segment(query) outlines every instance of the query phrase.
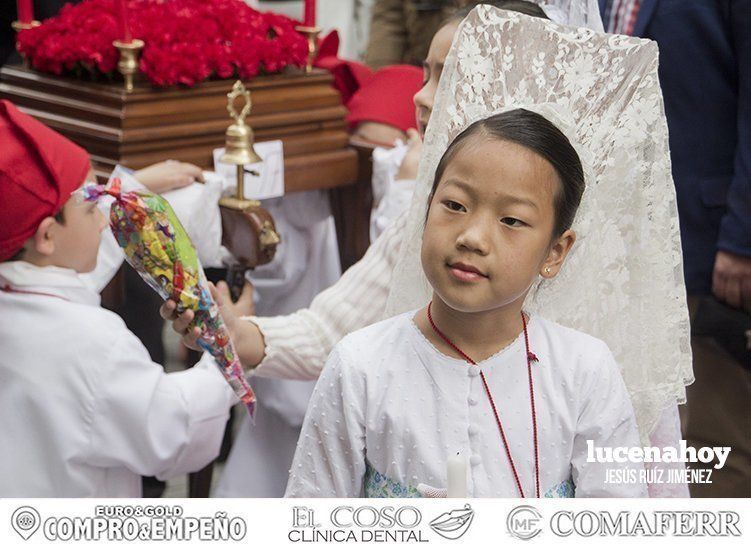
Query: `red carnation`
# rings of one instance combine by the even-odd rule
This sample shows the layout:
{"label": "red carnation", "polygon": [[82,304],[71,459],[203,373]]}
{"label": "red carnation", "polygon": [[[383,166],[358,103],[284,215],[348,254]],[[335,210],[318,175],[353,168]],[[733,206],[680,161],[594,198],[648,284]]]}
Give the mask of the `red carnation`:
{"label": "red carnation", "polygon": [[[182,85],[191,86],[211,78],[251,78],[262,71],[268,73],[279,72],[289,65],[303,66],[307,57],[307,41],[294,29],[296,22],[284,16],[255,11],[240,0],[128,0],[132,35],[145,42],[140,64],[141,71],[150,82],[157,86]],[[18,36],[19,49],[30,61],[33,68],[57,74],[77,74],[87,72],[95,76],[114,74],[119,55],[112,43],[118,36],[118,12],[113,0],[85,0],[77,5],[66,4],[57,17],[46,20],[41,26],[20,32]]]}

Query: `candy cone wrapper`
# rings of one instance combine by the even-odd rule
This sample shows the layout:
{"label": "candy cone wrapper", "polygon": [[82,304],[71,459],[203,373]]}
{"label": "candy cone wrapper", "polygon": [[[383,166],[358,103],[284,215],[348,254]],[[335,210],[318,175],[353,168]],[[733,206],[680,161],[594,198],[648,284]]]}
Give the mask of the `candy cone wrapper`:
{"label": "candy cone wrapper", "polygon": [[237,353],[229,336],[229,332],[209,291],[209,284],[205,276],[194,246],[168,202],[160,196],[147,192],[122,192],[120,180],[116,177],[105,186],[98,185],[86,186],[84,190],[86,199],[94,202],[106,194],[114,197],[109,216],[111,229],[128,262],[138,273],[163,299],[175,300],[179,313],[191,309],[196,316],[192,324],[200,329],[200,337],[197,342],[201,348],[211,354],[234,392],[245,405],[252,417],[255,406],[255,394],[246,380]]}

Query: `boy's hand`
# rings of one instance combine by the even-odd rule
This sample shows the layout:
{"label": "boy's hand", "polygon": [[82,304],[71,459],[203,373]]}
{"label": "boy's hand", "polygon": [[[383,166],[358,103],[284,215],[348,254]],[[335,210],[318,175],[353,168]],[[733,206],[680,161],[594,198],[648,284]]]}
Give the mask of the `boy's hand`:
{"label": "boy's hand", "polygon": [[182,341],[187,347],[196,351],[202,351],[196,342],[201,333],[199,327],[190,327],[190,324],[193,320],[195,316],[193,310],[188,310],[178,315],[176,303],[172,300],[166,300],[160,307],[159,313],[162,318],[168,321],[171,321],[173,330],[182,336]]}
{"label": "boy's hand", "polygon": [[[237,328],[240,323],[239,317],[246,315],[253,315],[254,310],[253,301],[253,288],[249,281],[245,283],[241,296],[236,303],[232,303],[228,285],[224,282],[219,282],[217,286],[209,281],[209,288],[212,296],[218,306],[221,315],[229,331],[231,340],[236,343]],[[160,307],[160,315],[164,319],[172,322],[172,329],[182,336],[183,343],[191,349],[201,352],[201,348],[196,344],[200,334],[200,329],[196,327],[189,327],[195,316],[191,309],[179,315],[176,310],[176,302],[167,299]]]}
{"label": "boy's hand", "polygon": [[134,173],[135,178],[152,192],[158,194],[187,186],[197,181],[203,182],[202,171],[198,166],[189,163],[172,160],[168,160],[160,162],[139,170]]}
{"label": "boy's hand", "polygon": [[396,176],[396,180],[412,180],[416,179],[419,164],[422,151],[422,141],[418,131],[414,129],[409,129],[407,133],[408,135],[408,150],[401,164],[398,172]]}

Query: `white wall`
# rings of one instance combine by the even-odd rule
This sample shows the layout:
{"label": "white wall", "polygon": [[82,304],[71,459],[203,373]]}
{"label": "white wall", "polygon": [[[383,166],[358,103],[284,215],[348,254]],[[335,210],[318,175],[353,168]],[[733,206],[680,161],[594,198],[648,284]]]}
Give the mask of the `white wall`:
{"label": "white wall", "polygon": [[[343,58],[358,60],[362,59],[367,43],[370,21],[370,11],[374,0],[317,0],[317,22],[323,29],[323,36],[333,29],[338,29],[341,42],[339,56]],[[271,11],[284,14],[299,19],[303,18],[303,2],[299,0],[244,0],[251,6],[262,11]]]}

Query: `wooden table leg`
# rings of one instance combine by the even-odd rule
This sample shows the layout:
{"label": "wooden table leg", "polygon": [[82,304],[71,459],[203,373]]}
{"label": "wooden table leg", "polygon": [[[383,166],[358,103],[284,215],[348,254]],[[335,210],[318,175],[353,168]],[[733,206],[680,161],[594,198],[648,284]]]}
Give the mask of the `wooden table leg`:
{"label": "wooden table leg", "polygon": [[372,148],[353,146],[358,151],[358,175],[357,182],[351,185],[332,189],[330,194],[332,213],[335,219],[342,272],[359,260],[366,252],[370,244],[370,218],[373,201],[371,180],[372,176]]}

